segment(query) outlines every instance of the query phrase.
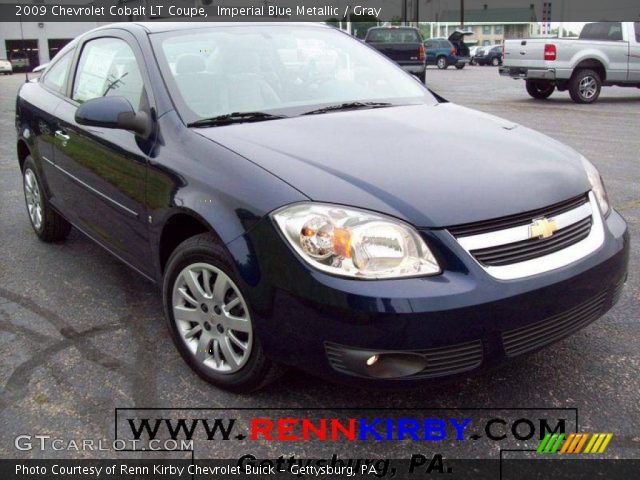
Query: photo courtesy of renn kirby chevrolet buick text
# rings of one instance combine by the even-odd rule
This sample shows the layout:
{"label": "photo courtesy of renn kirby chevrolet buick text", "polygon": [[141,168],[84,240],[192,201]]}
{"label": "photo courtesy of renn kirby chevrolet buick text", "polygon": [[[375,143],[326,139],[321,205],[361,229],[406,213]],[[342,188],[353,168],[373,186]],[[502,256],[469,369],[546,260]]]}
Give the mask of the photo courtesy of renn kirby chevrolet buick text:
{"label": "photo courtesy of renn kirby chevrolet buick text", "polygon": [[576,151],[528,128],[447,102],[372,47],[336,29],[318,24],[251,24],[127,23],[102,27],[82,35],[59,52],[40,77],[21,86],[16,103],[17,152],[28,214],[34,232],[45,242],[62,241],[73,226],[140,273],[161,286],[167,324],[178,351],[195,372],[217,386],[237,392],[252,391],[270,382],[287,365],[333,380],[371,386],[407,386],[433,379],[479,371],[553,343],[596,320],[615,304],[626,280],[629,245],[626,221],[610,206],[602,179],[593,164]]}

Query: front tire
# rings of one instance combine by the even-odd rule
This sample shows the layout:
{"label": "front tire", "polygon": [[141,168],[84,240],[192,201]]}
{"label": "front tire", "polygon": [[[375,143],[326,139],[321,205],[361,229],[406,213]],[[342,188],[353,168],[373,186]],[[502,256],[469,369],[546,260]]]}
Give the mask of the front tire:
{"label": "front tire", "polygon": [[546,99],[553,93],[555,89],[555,85],[550,82],[535,80],[526,80],[526,89],[530,96],[536,99]]}
{"label": "front tire", "polygon": [[46,242],[54,242],[64,240],[68,235],[71,229],[71,224],[53,209],[48,200],[42,187],[42,183],[38,175],[37,169],[31,156],[27,156],[23,168],[23,186],[26,206],[31,225],[34,231],[39,238]]}
{"label": "front tire", "polygon": [[441,57],[438,57],[436,65],[437,65],[437,68],[442,70],[447,69],[449,65],[448,62],[447,58],[443,56],[439,56]]}
{"label": "front tire", "polygon": [[582,104],[588,104],[596,102],[601,92],[602,82],[598,73],[589,69],[584,69],[574,73],[569,83],[569,92],[571,97],[574,102]]}
{"label": "front tire", "polygon": [[169,259],[163,282],[163,299],[166,318],[173,341],[184,360],[201,378],[223,389],[238,393],[247,393],[261,388],[275,379],[280,371],[277,365],[267,358],[254,331],[251,309],[240,288],[241,283],[236,276],[226,253],[212,234],[200,234],[189,239],[179,245]]}

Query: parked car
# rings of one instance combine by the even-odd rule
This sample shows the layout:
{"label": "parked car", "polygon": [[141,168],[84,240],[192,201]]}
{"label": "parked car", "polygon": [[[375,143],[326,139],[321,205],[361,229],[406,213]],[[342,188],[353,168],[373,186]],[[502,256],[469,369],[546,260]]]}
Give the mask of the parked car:
{"label": "parked car", "polygon": [[474,63],[484,66],[485,65],[489,65],[498,66],[502,64],[502,46],[494,46],[492,47],[484,47],[477,50],[474,59]]}
{"label": "parked car", "polygon": [[577,103],[588,104],[597,101],[603,86],[640,87],[640,22],[598,22],[585,24],[578,38],[507,40],[505,44],[504,66],[500,70],[500,74],[517,79],[525,79],[527,92],[535,99],[547,99],[557,88],[559,92],[568,90],[573,101]]}
{"label": "parked car", "polygon": [[18,70],[23,71],[28,69],[30,65],[29,58],[22,52],[11,52],[9,56],[9,60],[12,65],[13,70]]}
{"label": "parked car", "polygon": [[459,69],[461,69],[470,62],[469,49],[465,44],[463,40],[465,36],[473,34],[471,32],[456,31],[447,38],[437,38],[426,40],[425,44],[427,61],[427,65],[435,65],[440,69],[445,69],[452,65]]}
{"label": "parked car", "polygon": [[[319,24],[198,24],[149,22],[100,27],[72,41],[52,61],[38,80],[22,84],[16,102],[17,153],[29,220],[37,237],[47,242],[64,240],[73,226],[161,288],[167,326],[180,355],[202,378],[231,391],[251,391],[275,379],[281,365],[292,365],[330,379],[356,384],[397,387],[440,377],[479,371],[553,343],[596,320],[615,304],[626,278],[629,250],[626,222],[611,206],[598,170],[578,152],[537,132],[496,117],[448,103],[405,74],[397,65],[342,31]],[[312,42],[324,62],[319,76],[312,58],[301,66],[295,55],[279,56],[282,44],[307,49]]]}
{"label": "parked car", "polygon": [[417,28],[407,27],[373,27],[368,30],[365,38],[365,42],[382,53],[402,67],[406,71],[415,75],[423,82],[425,81],[425,51],[420,32]]}
{"label": "parked car", "polygon": [[4,74],[5,75],[11,75],[13,72],[13,68],[11,62],[9,61],[5,58],[0,58],[0,73]]}

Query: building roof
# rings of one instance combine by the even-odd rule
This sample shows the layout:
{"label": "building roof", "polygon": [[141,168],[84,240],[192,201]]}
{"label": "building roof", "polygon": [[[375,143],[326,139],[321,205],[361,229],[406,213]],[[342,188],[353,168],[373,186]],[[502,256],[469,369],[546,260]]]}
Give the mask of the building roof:
{"label": "building roof", "polygon": [[[488,9],[465,10],[464,15],[465,23],[489,23],[493,24],[498,23],[506,24],[511,23],[528,23],[537,21],[535,10],[530,8],[486,8]],[[460,10],[444,10],[440,16],[439,22],[460,22]]]}

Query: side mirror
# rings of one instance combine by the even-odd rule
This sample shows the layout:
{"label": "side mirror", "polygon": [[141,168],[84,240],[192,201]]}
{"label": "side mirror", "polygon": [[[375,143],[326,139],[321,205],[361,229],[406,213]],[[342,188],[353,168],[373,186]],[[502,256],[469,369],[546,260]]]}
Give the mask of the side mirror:
{"label": "side mirror", "polygon": [[100,97],[89,100],[82,104],[77,110],[75,116],[75,120],[78,124],[82,125],[125,130],[132,131],[142,136],[147,136],[151,130],[151,124],[148,114],[142,111],[136,113],[131,104],[126,98],[119,96],[110,96],[108,97]]}

